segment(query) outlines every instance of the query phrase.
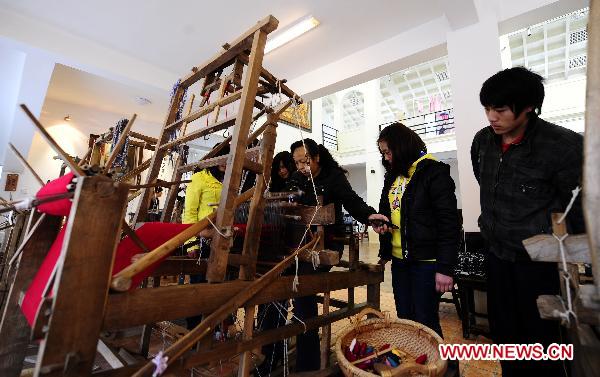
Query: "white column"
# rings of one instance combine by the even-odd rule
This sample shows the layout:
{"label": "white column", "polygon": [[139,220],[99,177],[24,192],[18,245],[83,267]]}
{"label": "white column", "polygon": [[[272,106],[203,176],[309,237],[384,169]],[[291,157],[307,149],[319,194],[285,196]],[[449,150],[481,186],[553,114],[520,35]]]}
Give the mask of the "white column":
{"label": "white column", "polygon": [[451,82],[455,115],[456,136],[459,183],[465,231],[479,231],[477,224],[477,219],[480,213],[479,188],[474,176],[470,156],[470,148],[475,133],[488,124],[482,107],[479,101],[479,94],[481,86],[486,79],[501,69],[501,62],[500,47],[496,14],[489,6],[489,2],[481,0],[476,0],[478,23],[447,33],[447,44]]}
{"label": "white column", "polygon": [[[381,111],[381,99],[380,82],[378,78],[365,83],[365,126],[364,135],[365,157],[365,165],[367,185],[367,203],[378,211],[379,201],[384,179],[384,169],[381,163],[381,157],[376,142],[379,136],[379,126],[382,122]],[[378,243],[378,236],[369,227],[369,243]]]}
{"label": "white column", "polygon": [[[2,145],[5,149],[9,140],[27,159],[36,132],[33,124],[20,108],[20,104],[26,104],[32,113],[39,118],[41,113],[49,84],[56,61],[44,53],[33,51],[25,53],[6,50],[1,50],[3,65],[4,65],[4,54],[11,56],[14,65],[11,70],[13,74],[21,73],[11,78],[10,85],[12,89],[18,84],[18,94],[15,98],[14,93],[2,99],[1,108],[12,109],[12,120],[2,125],[3,132],[8,136],[8,140],[3,140]],[[32,195],[40,186],[27,171],[23,169],[22,165],[10,150],[5,150],[4,155],[0,155],[3,160],[2,176],[0,180],[0,196],[18,198]],[[20,174],[17,191],[10,193],[4,192],[5,184],[5,177],[7,173],[16,173]],[[22,61],[20,69],[18,64]],[[4,76],[4,71],[0,75]]]}

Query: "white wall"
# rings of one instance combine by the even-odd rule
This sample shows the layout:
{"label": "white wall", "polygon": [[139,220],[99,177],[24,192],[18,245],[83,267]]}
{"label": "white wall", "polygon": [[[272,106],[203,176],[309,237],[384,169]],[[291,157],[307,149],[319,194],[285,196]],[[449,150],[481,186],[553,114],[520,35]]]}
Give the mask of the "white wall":
{"label": "white wall", "polygon": [[22,74],[26,56],[24,52],[0,45],[0,166],[3,164],[7,150],[8,144],[12,129],[12,125],[21,83]]}
{"label": "white wall", "polygon": [[[78,105],[55,100],[47,99],[44,103],[40,120],[48,132],[69,155],[82,157],[87,152],[89,133],[99,134],[108,131],[109,127],[113,127],[120,119],[130,115],[113,113],[85,106]],[[63,161],[53,159],[56,154],[36,130],[31,139],[29,152],[26,156],[27,160],[40,177],[45,181],[57,178]],[[18,199],[23,197],[32,196],[38,191],[39,185],[28,171],[23,171],[20,177],[17,192],[13,193],[13,198]],[[133,130],[154,136],[158,134],[162,125],[147,121],[140,117],[133,126]],[[66,123],[63,118],[66,114],[70,115],[72,120]],[[150,152],[146,151],[145,158],[150,158]],[[4,192],[0,192],[1,196],[9,196]]]}
{"label": "white wall", "polygon": [[359,165],[346,166],[344,167],[348,172],[347,178],[351,186],[356,193],[366,202],[367,200],[367,184],[365,164]]}

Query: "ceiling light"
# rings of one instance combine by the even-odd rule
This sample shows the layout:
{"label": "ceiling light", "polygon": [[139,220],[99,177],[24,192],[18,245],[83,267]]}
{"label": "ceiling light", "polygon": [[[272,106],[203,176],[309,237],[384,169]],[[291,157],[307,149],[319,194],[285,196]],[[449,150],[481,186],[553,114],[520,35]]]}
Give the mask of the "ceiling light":
{"label": "ceiling light", "polygon": [[144,97],[139,96],[135,98],[135,101],[137,104],[142,106],[151,104],[152,102],[151,100],[145,97]]}
{"label": "ceiling light", "polygon": [[72,120],[71,119],[70,115],[68,115],[63,118],[63,120],[68,122]]}
{"label": "ceiling light", "polygon": [[286,29],[278,33],[268,40],[265,47],[265,54],[285,44],[298,37],[319,25],[321,23],[311,15],[300,20]]}

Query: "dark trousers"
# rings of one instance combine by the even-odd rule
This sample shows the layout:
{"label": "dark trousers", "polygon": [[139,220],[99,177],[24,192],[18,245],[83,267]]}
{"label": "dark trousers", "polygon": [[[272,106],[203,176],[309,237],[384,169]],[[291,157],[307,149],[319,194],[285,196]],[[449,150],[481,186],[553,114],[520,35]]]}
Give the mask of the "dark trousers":
{"label": "dark trousers", "polygon": [[408,261],[393,257],[391,270],[392,274],[392,284],[397,314],[398,318],[409,319],[424,324],[442,336],[442,331],[439,319],[439,305],[440,293],[435,290],[435,273],[436,275],[435,263],[430,262]]}
{"label": "dark trousers", "polygon": [[[492,338],[496,344],[528,344],[541,343],[545,348],[551,343],[567,343],[566,339],[561,338],[561,327],[558,321],[542,320],[539,315],[536,302],[537,297],[541,295],[559,295],[559,277],[556,263],[522,261],[512,262],[501,260],[491,253],[488,255],[487,272],[488,285],[487,300],[489,321]],[[569,366],[561,361],[501,361],[502,376],[565,376]]]}
{"label": "dark trousers", "polygon": [[[307,331],[296,336],[296,372],[313,371],[320,369],[321,357],[320,342],[318,329]],[[315,318],[318,314],[318,304],[316,295],[295,298],[293,303],[294,309],[294,315],[304,322],[308,319]],[[314,271],[312,264],[300,262],[299,267],[299,275],[303,275],[327,272],[330,268],[321,267]],[[300,286],[302,283],[302,279],[300,276]],[[294,269],[293,265],[290,269]]]}

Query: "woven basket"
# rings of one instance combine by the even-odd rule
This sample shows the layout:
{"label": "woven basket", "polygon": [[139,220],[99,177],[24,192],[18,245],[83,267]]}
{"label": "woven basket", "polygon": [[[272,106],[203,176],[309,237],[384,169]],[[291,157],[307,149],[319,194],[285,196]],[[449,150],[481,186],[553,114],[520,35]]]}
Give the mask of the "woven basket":
{"label": "woven basket", "polygon": [[[430,328],[411,320],[386,318],[382,313],[373,309],[366,309],[356,316],[356,322],[341,331],[335,346],[335,350],[339,366],[346,377],[373,377],[378,375],[362,370],[351,364],[344,356],[344,349],[349,346],[354,338],[361,342],[365,342],[377,349],[385,344],[390,344],[394,348],[404,351],[409,359],[403,358],[401,365],[391,370],[383,372],[379,375],[388,377],[409,376],[442,376],[447,369],[447,361],[440,358],[438,346],[444,340]],[[427,365],[416,364],[413,360],[423,354],[427,355]],[[380,317],[358,321],[367,314],[374,314]]]}

